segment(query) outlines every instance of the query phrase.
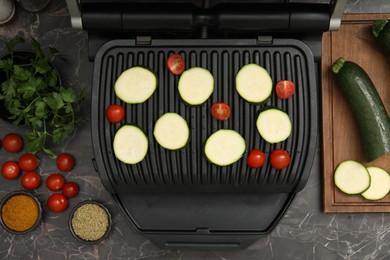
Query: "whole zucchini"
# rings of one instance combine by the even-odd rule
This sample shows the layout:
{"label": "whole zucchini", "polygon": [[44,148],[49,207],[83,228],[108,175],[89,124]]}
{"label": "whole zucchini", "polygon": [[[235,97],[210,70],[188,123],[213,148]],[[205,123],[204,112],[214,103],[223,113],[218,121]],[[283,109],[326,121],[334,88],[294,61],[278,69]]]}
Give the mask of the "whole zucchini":
{"label": "whole zucchini", "polygon": [[373,83],[367,74],[360,66],[353,62],[347,61],[343,58],[339,58],[333,65],[332,70],[336,77],[337,84],[349,102],[359,127],[362,140],[365,158],[368,163],[382,156],[386,153],[390,152],[390,120],[382,101]]}
{"label": "whole zucchini", "polygon": [[377,42],[381,47],[383,51],[384,51],[388,58],[390,58],[390,24],[389,20],[378,20],[373,23],[373,29],[372,31],[375,38]]}

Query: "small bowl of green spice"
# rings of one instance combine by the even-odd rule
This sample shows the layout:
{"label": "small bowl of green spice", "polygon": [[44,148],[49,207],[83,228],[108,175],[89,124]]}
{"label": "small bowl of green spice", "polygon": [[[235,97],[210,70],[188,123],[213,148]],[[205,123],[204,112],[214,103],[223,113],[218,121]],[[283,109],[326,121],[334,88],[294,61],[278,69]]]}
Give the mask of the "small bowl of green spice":
{"label": "small bowl of green spice", "polygon": [[78,241],[89,244],[95,244],[100,242],[106,238],[111,228],[111,216],[108,210],[103,204],[96,201],[91,200],[87,200],[80,203],[74,207],[70,214],[69,219],[69,227],[72,234]]}

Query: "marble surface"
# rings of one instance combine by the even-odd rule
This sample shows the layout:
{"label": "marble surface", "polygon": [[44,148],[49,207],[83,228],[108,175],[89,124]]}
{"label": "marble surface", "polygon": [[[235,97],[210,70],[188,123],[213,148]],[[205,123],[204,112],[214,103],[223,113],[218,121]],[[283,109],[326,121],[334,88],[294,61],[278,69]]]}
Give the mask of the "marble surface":
{"label": "marble surface", "polygon": [[[4,40],[19,34],[27,38],[31,36],[39,39],[44,48],[50,45],[61,46],[60,51],[67,56],[68,64],[57,61],[55,65],[59,68],[64,83],[76,87],[83,87],[86,91],[86,99],[82,107],[82,120],[75,133],[65,144],[54,148],[55,153],[65,151],[74,155],[77,160],[77,165],[70,173],[64,174],[66,179],[78,182],[81,190],[79,196],[70,200],[70,208],[62,213],[51,213],[45,209],[43,223],[32,233],[22,236],[12,235],[0,229],[0,258],[5,259],[212,259],[364,259],[390,259],[390,214],[323,214],[321,210],[321,189],[320,150],[317,149],[314,165],[306,187],[299,193],[278,226],[267,236],[261,238],[246,250],[240,251],[207,251],[161,250],[143,237],[136,234],[125,222],[102,185],[100,179],[94,169],[91,161],[93,154],[90,139],[90,96],[93,64],[87,60],[87,36],[85,32],[72,29],[65,1],[52,1],[46,10],[39,13],[29,13],[18,8],[17,14],[11,22],[4,26],[0,26],[0,49]],[[114,225],[109,237],[98,245],[85,245],[76,241],[68,230],[67,219],[71,208],[83,199],[93,199],[101,201],[110,209],[113,217]],[[349,0],[345,12],[354,13],[377,12],[390,12],[390,2],[386,0]],[[45,177],[52,173],[56,172],[55,161],[42,154],[39,172]],[[0,199],[12,190],[22,189],[18,180],[11,181],[0,178]],[[11,131],[23,133],[26,129],[5,124],[1,124],[0,137]],[[50,193],[43,185],[35,192],[41,201],[45,201]],[[0,148],[0,161],[15,160],[18,155],[10,155]]]}

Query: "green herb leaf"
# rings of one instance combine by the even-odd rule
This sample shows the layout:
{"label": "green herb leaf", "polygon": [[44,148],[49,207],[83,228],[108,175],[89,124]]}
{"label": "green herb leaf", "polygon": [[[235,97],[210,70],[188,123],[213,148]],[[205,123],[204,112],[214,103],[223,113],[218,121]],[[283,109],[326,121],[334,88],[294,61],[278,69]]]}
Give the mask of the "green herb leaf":
{"label": "green herb leaf", "polygon": [[54,143],[60,143],[68,137],[69,137],[71,133],[73,133],[75,129],[75,125],[73,123],[69,123],[69,124],[63,126],[55,129],[52,134],[52,138]]}
{"label": "green herb leaf", "polygon": [[6,97],[4,98],[8,100],[14,98],[16,95],[16,88],[17,84],[13,78],[10,78],[10,79],[2,83],[1,88],[2,86],[2,94]]}
{"label": "green herb leaf", "polygon": [[62,99],[60,94],[56,92],[53,92],[48,96],[44,98],[43,99],[52,110],[57,111],[64,106],[64,103]]}
{"label": "green herb leaf", "polygon": [[9,76],[8,75],[10,71],[11,71],[13,67],[13,63],[12,59],[1,59],[0,62],[0,69],[2,69],[7,76],[8,79]]}
{"label": "green herb leaf", "polygon": [[33,61],[33,66],[35,69],[36,73],[39,73],[43,75],[53,70],[53,69],[49,63],[48,62],[46,58],[41,58],[34,62]]}
{"label": "green herb leaf", "polygon": [[8,53],[13,54],[14,49],[19,43],[23,43],[25,40],[19,36],[17,36],[12,39],[6,42],[6,46]]}
{"label": "green herb leaf", "polygon": [[47,108],[46,110],[47,106],[46,103],[42,101],[37,101],[35,104],[36,109],[35,110],[35,116],[40,119],[46,119],[47,117]]}
{"label": "green herb leaf", "polygon": [[39,42],[36,40],[34,39],[36,38],[31,37],[31,46],[35,53],[37,58],[40,58],[44,56],[41,49]]}
{"label": "green herb leaf", "polygon": [[32,75],[32,74],[29,70],[25,69],[18,65],[14,65],[13,67],[13,71],[14,77],[16,80],[24,81],[29,79]]}
{"label": "green herb leaf", "polygon": [[57,158],[57,156],[54,152],[49,149],[45,148],[43,148],[43,150],[50,158],[55,159]]}
{"label": "green herb leaf", "polygon": [[27,152],[35,154],[41,151],[44,144],[44,135],[40,134],[38,131],[34,130],[32,131],[28,131],[26,134],[26,150]]}
{"label": "green herb leaf", "polygon": [[53,87],[57,86],[58,80],[58,75],[57,73],[54,69],[50,71],[46,76],[47,76],[47,81],[46,79],[48,86]]}
{"label": "green herb leaf", "polygon": [[61,96],[64,101],[70,103],[72,103],[76,101],[77,99],[77,97],[73,89],[69,88],[61,88],[60,91]]}

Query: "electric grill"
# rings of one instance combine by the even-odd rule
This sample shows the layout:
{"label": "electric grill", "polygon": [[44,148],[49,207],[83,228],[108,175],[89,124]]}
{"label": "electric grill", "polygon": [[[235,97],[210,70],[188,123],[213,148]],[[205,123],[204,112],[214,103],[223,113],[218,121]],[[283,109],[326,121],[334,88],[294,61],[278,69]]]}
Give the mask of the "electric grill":
{"label": "electric grill", "polygon": [[[93,164],[105,187],[111,194],[126,221],[138,232],[162,248],[221,249],[235,249],[246,248],[258,238],[271,232],[284,214],[296,194],[305,186],[311,170],[319,137],[319,116],[318,65],[321,55],[321,32],[338,28],[345,1],[320,0],[316,1],[285,0],[245,1],[76,1],[67,0],[73,27],[87,30],[89,42],[89,58],[94,61],[92,99],[92,136],[94,155]],[[255,125],[258,111],[264,106],[250,104],[242,99],[235,90],[234,77],[242,66],[249,63],[257,63],[269,71],[274,83],[285,78],[296,83],[296,91],[292,98],[282,100],[273,95],[266,105],[277,107],[289,113],[293,126],[292,134],[285,142],[271,145],[260,138]],[[209,163],[203,155],[203,145],[208,136],[219,129],[234,129],[244,137],[248,149],[260,148],[268,155],[276,148],[286,149],[291,154],[291,163],[286,169],[278,170],[271,167],[269,162],[259,169],[250,169],[246,163],[247,153],[237,162],[229,166],[221,167]],[[177,89],[178,77],[168,72],[165,61],[172,53],[180,53],[185,59],[187,68],[198,66],[208,69],[215,77],[215,89],[209,100],[201,106],[191,107],[181,102]],[[113,88],[115,81],[123,70],[136,65],[150,68],[158,75],[159,86],[151,98],[142,104],[131,105],[125,104],[116,97]],[[115,158],[112,145],[115,133],[123,124],[135,124],[143,130],[149,139],[149,151],[144,160],[134,165],[124,164]],[[157,144],[153,137],[154,122],[165,112],[175,112],[183,116],[188,123],[191,133],[189,145],[178,151],[168,151]],[[227,122],[213,120],[209,110],[212,104],[219,101],[227,102],[232,108],[232,116]],[[126,112],[126,118],[120,124],[110,124],[105,118],[105,108],[114,103],[124,105]]]}

